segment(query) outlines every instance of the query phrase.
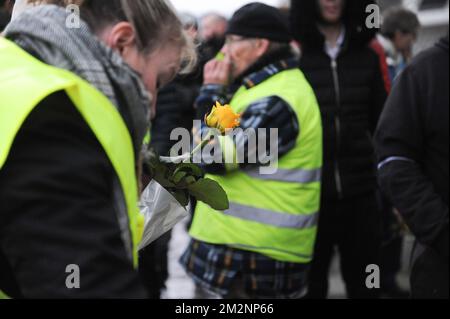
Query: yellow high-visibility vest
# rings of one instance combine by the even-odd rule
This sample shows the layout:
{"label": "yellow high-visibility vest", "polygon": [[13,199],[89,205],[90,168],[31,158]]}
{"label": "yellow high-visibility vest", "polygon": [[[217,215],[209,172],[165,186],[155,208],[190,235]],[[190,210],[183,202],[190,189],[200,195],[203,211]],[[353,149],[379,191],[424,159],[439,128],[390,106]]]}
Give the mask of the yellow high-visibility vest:
{"label": "yellow high-visibility vest", "polygon": [[[272,174],[264,175],[258,170],[239,170],[235,164],[234,169],[223,176],[207,175],[222,186],[229,197],[230,207],[226,212],[216,211],[201,202],[197,204],[190,235],[197,240],[212,244],[218,244],[259,253],[283,262],[306,263],[312,261],[320,204],[322,157],[322,125],[320,112],[314,92],[299,69],[284,70],[250,89],[244,86],[237,91],[230,104],[236,113],[243,113],[249,105],[261,99],[272,96],[278,96],[289,104],[296,114],[300,127],[300,132],[294,148],[278,160],[278,170]],[[236,154],[233,141],[221,138],[222,149],[225,153]]]}
{"label": "yellow high-visibility vest", "polygon": [[4,167],[16,137],[27,117],[43,99],[56,92],[61,91],[65,92],[90,128],[103,148],[117,175],[125,198],[128,215],[131,238],[133,245],[133,265],[137,268],[138,260],[137,247],[142,235],[144,219],[138,208],[138,186],[135,165],[135,156],[131,136],[120,114],[108,98],[87,82],[70,72],[45,64],[30,55],[12,42],[0,37],[0,170]]}

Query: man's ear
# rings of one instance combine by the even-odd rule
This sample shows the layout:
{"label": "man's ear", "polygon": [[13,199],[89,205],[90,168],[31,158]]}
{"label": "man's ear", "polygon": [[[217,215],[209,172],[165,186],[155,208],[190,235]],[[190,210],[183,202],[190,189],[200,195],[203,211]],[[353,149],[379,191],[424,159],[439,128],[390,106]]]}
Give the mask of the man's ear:
{"label": "man's ear", "polygon": [[136,43],[136,36],[135,31],[131,24],[127,22],[120,22],[111,28],[107,38],[107,42],[108,46],[117,51],[121,54],[128,48],[133,47]]}
{"label": "man's ear", "polygon": [[258,57],[260,57],[264,55],[268,50],[270,45],[270,41],[266,39],[258,39],[257,43],[256,50]]}

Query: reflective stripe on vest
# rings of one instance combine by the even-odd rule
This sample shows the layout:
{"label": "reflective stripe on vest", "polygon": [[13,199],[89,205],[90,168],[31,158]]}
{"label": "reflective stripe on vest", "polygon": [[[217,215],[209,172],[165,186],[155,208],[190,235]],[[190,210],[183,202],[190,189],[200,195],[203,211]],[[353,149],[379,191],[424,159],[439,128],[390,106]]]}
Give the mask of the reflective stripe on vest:
{"label": "reflective stripe on vest", "polygon": [[317,212],[307,215],[294,215],[272,211],[239,204],[237,203],[230,203],[230,209],[224,212],[227,215],[237,217],[245,220],[249,220],[272,226],[283,228],[305,229],[317,226],[319,212]]}
{"label": "reflective stripe on vest", "polygon": [[[243,113],[249,105],[263,98],[271,96],[278,96],[289,104],[297,116],[301,129],[294,148],[273,165],[279,169],[272,174],[261,174],[259,169],[229,171],[225,176],[209,175],[207,177],[217,181],[227,193],[230,201],[230,208],[224,212],[215,211],[203,203],[198,203],[189,235],[196,239],[212,244],[227,245],[260,253],[279,261],[309,263],[312,258],[317,230],[318,214],[320,203],[322,156],[322,132],[320,111],[313,91],[300,70],[287,70],[279,73],[249,90],[243,87],[238,90],[230,103],[235,112]],[[234,158],[236,151],[230,146],[224,149],[227,144],[221,141],[222,151],[226,151],[230,158]],[[230,139],[224,138],[225,142],[232,143]]]}
{"label": "reflective stripe on vest", "polygon": [[296,170],[292,169],[282,169],[278,168],[274,174],[260,174],[259,168],[248,171],[245,171],[245,173],[254,178],[264,180],[268,180],[284,182],[291,183],[300,183],[304,184],[317,182],[321,182],[322,169],[304,170],[300,169]]}
{"label": "reflective stripe on vest", "polygon": [[116,109],[106,97],[88,83],[70,72],[47,65],[36,59],[13,43],[3,38],[0,38],[0,153],[0,170],[5,165],[7,158],[16,136],[27,117],[40,102],[48,96],[56,92],[64,90],[91,129],[106,153],[119,179],[126,202],[133,245],[133,264],[137,268],[137,246],[142,234],[143,224],[143,218],[137,207],[138,195],[134,152],[130,134],[122,118]]}

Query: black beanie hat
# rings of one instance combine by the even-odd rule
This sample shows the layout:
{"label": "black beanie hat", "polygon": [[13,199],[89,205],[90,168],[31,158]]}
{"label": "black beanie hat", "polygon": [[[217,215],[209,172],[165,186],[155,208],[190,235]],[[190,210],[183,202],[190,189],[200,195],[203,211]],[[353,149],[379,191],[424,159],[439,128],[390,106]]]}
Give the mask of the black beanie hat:
{"label": "black beanie hat", "polygon": [[238,35],[246,37],[267,39],[277,42],[290,42],[292,39],[287,22],[284,18],[280,10],[274,7],[261,3],[255,2],[244,6],[235,12],[231,19],[226,33],[229,34]]}

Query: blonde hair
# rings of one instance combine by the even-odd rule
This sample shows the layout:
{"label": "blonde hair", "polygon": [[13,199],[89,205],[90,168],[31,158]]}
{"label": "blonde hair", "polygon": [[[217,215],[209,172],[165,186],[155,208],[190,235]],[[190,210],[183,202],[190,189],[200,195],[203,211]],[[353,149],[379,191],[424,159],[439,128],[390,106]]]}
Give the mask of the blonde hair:
{"label": "blonde hair", "polygon": [[195,44],[185,31],[181,21],[176,12],[168,0],[28,0],[28,3],[35,4],[53,4],[61,6],[76,5],[80,7],[81,16],[88,24],[93,31],[97,33],[101,32],[106,26],[123,21],[127,21],[132,25],[136,33],[136,40],[138,48],[145,53],[151,53],[169,42],[181,48],[181,67],[180,74],[190,73],[197,63],[197,56]]}

